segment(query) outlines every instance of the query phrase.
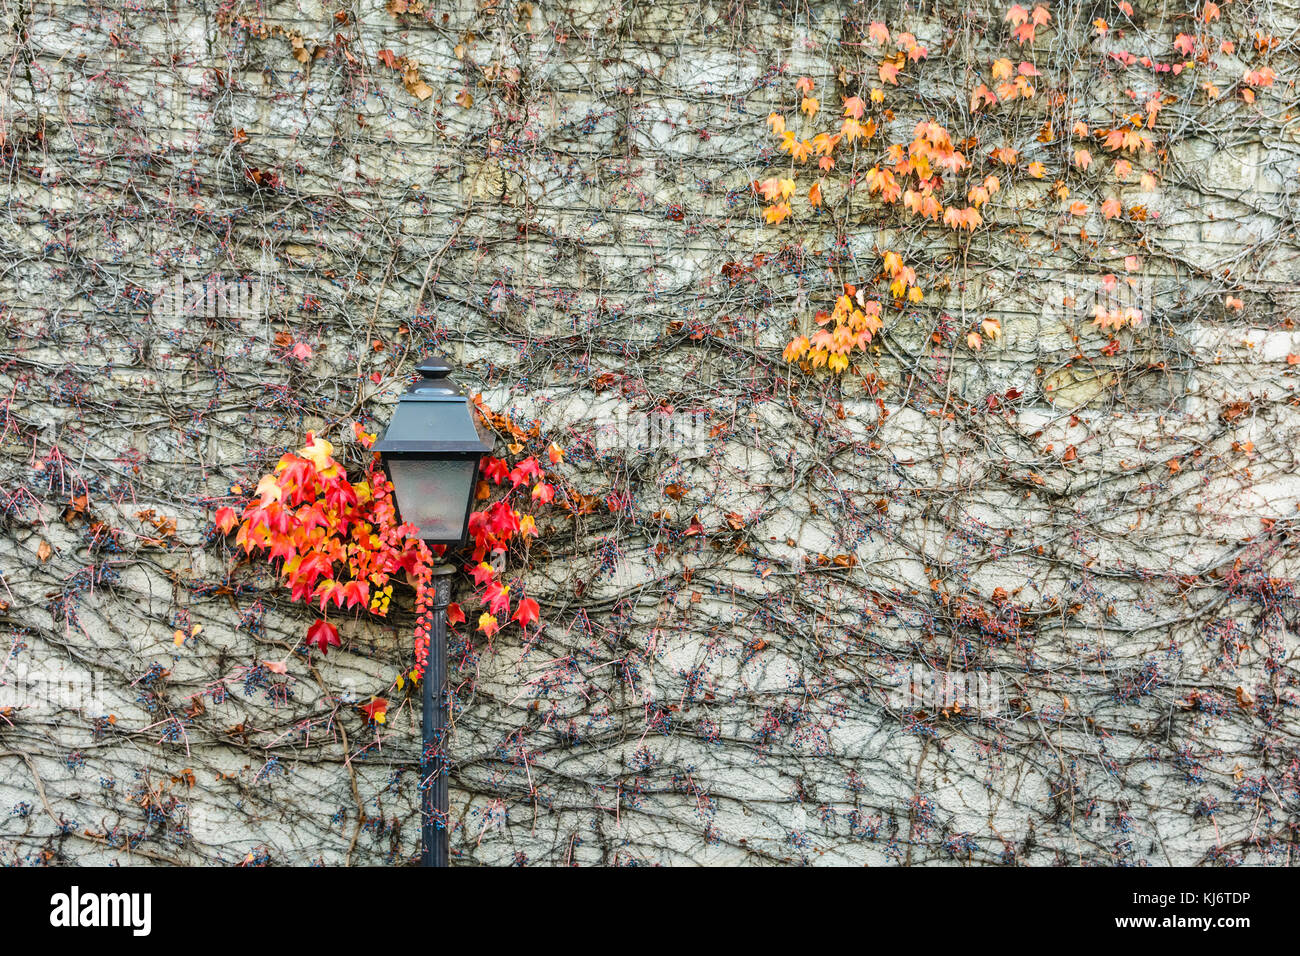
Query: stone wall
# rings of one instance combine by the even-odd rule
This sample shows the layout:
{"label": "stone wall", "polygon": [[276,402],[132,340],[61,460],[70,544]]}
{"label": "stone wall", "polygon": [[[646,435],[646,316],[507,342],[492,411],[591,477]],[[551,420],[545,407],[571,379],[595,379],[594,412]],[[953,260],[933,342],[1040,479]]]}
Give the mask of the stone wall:
{"label": "stone wall", "polygon": [[[214,509],[241,501],[280,454],[315,429],[359,467],[351,423],[381,428],[419,355],[441,350],[488,405],[563,448],[567,505],[541,514],[542,537],[505,566],[542,603],[543,633],[456,636],[452,847],[456,864],[1025,863],[1293,863],[1300,795],[1296,748],[1297,250],[1296,6],[1285,3],[1110,3],[1058,3],[1032,43],[1017,45],[1003,6],[975,3],[571,2],[120,3],[10,0],[0,90],[5,229],[0,230],[0,408],[0,860],[16,863],[407,863],[418,851],[419,700],[393,684],[412,656],[410,599],[387,620],[344,620],[344,647],[323,658],[300,643],[313,617],[215,531]],[[767,226],[750,184],[788,165],[764,122],[774,109],[794,117],[799,76],[814,78],[825,108],[883,85],[893,120],[827,183],[829,207]],[[927,117],[945,124],[984,175],[999,144],[1020,152],[970,236],[884,210],[850,179]],[[848,375],[811,374],[782,362],[782,347],[849,282],[873,287],[884,248],[899,248],[918,269],[926,299],[886,311],[885,329]],[[1152,152],[1127,157],[1159,181],[1120,180],[1095,130],[1121,126],[1159,93]],[[971,114],[970,94],[1000,56],[1036,67],[1036,96]],[[914,33],[930,55],[882,85],[870,22]],[[1138,327],[1107,333],[1091,322],[1096,305],[1142,309]],[[978,694],[935,700],[919,682],[968,674]],[[973,351],[964,335],[983,318],[998,318],[1003,336]],[[378,728],[355,708],[375,694],[394,702]],[[1089,170],[1070,159],[1085,142],[1097,159]],[[1060,185],[1091,210],[1072,217]],[[1273,84],[1243,79],[1267,64]],[[223,295],[186,302],[205,283]]]}

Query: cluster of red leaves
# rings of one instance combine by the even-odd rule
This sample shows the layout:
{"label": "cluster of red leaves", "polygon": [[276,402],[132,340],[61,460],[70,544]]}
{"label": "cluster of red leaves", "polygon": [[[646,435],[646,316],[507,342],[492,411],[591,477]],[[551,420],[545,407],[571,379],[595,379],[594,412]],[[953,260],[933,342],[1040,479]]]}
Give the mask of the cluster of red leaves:
{"label": "cluster of red leaves", "polygon": [[[306,446],[281,457],[273,472],[262,477],[252,498],[238,516],[230,506],[219,509],[215,517],[218,528],[227,534],[238,526],[235,542],[249,557],[262,556],[275,565],[294,601],[320,605],[322,616],[308,628],[304,641],[324,654],[340,643],[336,626],[328,621],[328,611],[358,608],[377,616],[387,616],[395,578],[404,578],[414,588],[416,597],[415,664],[410,675],[417,680],[424,670],[432,627],[432,570],[435,552],[416,536],[416,527],[399,521],[388,481],[374,455],[363,480],[354,483],[333,456],[332,444],[308,432]],[[549,503],[555,494],[536,459],[530,456],[512,467],[498,457],[484,456],[476,499],[484,502],[493,496],[492,484],[509,483],[502,497],[470,515],[472,562],[467,566],[486,611],[479,618],[479,630],[489,637],[501,629],[500,620],[517,621],[525,630],[539,621],[538,602],[521,594],[511,613],[511,587],[500,580],[488,558],[507,551],[512,543],[537,536],[536,517],[519,509],[527,501]],[[448,624],[453,626],[467,619],[459,604],[448,606]],[[375,438],[354,425],[356,437],[368,449]],[[559,461],[559,449],[552,449],[552,461]]]}
{"label": "cluster of red leaves", "polygon": [[[324,616],[331,605],[341,610],[357,607],[383,617],[392,595],[392,578],[402,571],[418,590],[428,579],[434,556],[424,542],[410,535],[417,529],[398,522],[388,481],[372,462],[366,480],[354,484],[334,457],[332,444],[308,432],[306,445],[298,452],[282,455],[273,473],[264,476],[239,518],[230,507],[218,509],[215,522],[224,534],[239,524],[235,542],[249,557],[264,553],[269,562],[279,562],[279,572],[295,601],[319,605]],[[339,643],[337,628],[322,616],[307,630],[306,643],[324,653]],[[371,439],[357,428],[358,438]]]}
{"label": "cluster of red leaves", "polygon": [[512,468],[500,458],[486,455],[479,467],[484,477],[479,482],[476,497],[481,500],[491,497],[493,484],[500,488],[504,482],[510,482],[503,497],[482,510],[472,512],[469,523],[469,532],[473,545],[472,559],[476,564],[469,570],[486,610],[479,616],[478,629],[489,637],[499,631],[501,619],[516,620],[524,630],[539,619],[539,607],[536,601],[525,596],[521,597],[513,614],[510,609],[511,587],[500,580],[494,566],[486,560],[491,555],[506,552],[512,540],[517,538],[525,543],[538,534],[534,515],[519,511],[515,502],[529,493],[529,500],[548,503],[554,499],[554,486],[541,480],[544,475],[539,463],[531,455]]}
{"label": "cluster of red leaves", "polygon": [[[475,497],[477,501],[487,501],[495,494],[502,495],[499,499],[471,514],[468,529],[473,546],[470,573],[485,611],[479,617],[478,628],[489,638],[500,629],[502,620],[514,620],[525,630],[539,620],[540,606],[531,598],[522,595],[511,613],[511,586],[502,582],[489,557],[507,552],[513,542],[518,541],[526,548],[531,538],[539,536],[535,519],[529,510],[536,505],[549,505],[556,499],[556,490],[535,456],[527,456],[512,467],[502,458],[485,455],[480,466],[482,477],[478,484]],[[489,427],[509,438],[508,450],[513,454],[522,453],[525,441],[537,437],[536,430],[525,432],[504,416],[490,412],[476,394],[474,399],[476,412]],[[559,464],[564,454],[553,442],[546,451],[551,464]]]}

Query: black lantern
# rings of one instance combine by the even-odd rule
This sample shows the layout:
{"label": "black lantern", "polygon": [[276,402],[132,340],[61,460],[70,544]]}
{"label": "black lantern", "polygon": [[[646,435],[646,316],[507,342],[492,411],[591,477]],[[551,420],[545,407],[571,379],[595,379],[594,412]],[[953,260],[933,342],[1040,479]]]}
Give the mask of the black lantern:
{"label": "black lantern", "polygon": [[479,435],[464,391],[448,378],[452,366],[439,356],[429,356],[415,367],[422,377],[401,396],[394,415],[382,438],[372,448],[381,455],[385,471],[394,488],[395,502],[400,519],[419,528],[417,536],[430,544],[459,545],[465,538],[480,458],[491,450]]}
{"label": "black lantern", "polygon": [[[418,528],[417,536],[432,545],[459,546],[465,539],[480,458],[491,450],[478,433],[465,393],[448,378],[452,366],[439,356],[429,356],[415,367],[422,377],[402,395],[383,438],[372,447],[380,455],[388,478],[392,485],[399,519]],[[433,567],[432,624],[422,690],[421,812],[422,865],[443,868],[449,865],[449,791],[446,617],[450,599],[452,566],[444,564]]]}

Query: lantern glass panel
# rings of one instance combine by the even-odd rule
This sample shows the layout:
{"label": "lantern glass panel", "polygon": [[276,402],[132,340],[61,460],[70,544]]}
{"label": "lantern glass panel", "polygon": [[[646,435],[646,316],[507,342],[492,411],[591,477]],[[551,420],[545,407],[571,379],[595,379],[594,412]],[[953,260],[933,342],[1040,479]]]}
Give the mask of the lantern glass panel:
{"label": "lantern glass panel", "polygon": [[426,541],[457,542],[463,537],[470,490],[477,470],[477,459],[439,460],[394,457],[387,461],[401,520],[419,527],[418,537]]}

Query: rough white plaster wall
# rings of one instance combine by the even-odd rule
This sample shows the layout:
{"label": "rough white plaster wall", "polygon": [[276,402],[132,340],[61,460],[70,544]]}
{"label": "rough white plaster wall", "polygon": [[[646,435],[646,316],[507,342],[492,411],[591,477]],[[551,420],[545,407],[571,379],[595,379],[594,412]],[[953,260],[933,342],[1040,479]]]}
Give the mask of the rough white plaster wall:
{"label": "rough white plaster wall", "polygon": [[[1292,863],[1299,797],[1295,721],[1297,429],[1296,237],[1295,8],[1233,3],[1215,30],[1240,49],[1214,57],[1224,102],[1206,106],[1189,78],[1157,129],[1167,157],[1158,194],[1123,196],[1157,214],[1139,226],[1086,218],[1087,243],[1034,182],[1009,180],[964,258],[942,229],[920,235],[862,214],[844,226],[848,265],[829,263],[833,228],[812,229],[800,250],[760,222],[748,186],[774,163],[762,121],[804,73],[832,86],[840,66],[874,69],[853,32],[874,18],[910,29],[950,66],[920,70],[905,92],[986,150],[1002,135],[1031,156],[1045,99],[976,121],[964,107],[975,75],[1010,47],[1000,7],[941,3],[458,3],[396,16],[381,3],[83,4],[10,0],[0,102],[6,185],[0,275],[3,515],[0,722],[0,855],[6,862],[403,863],[417,851],[418,706],[398,695],[380,734],[352,706],[387,688],[410,655],[409,616],[343,625],[345,647],[321,661],[293,650],[312,617],[215,539],[210,516],[312,427],[342,436],[353,418],[380,425],[415,356],[436,345],[489,402],[569,449],[563,478],[597,500],[628,493],[630,509],[547,519],[529,566],[507,563],[543,602],[544,637],[459,644],[452,843],[459,863]],[[808,380],[779,361],[792,325],[897,242],[924,264],[925,306],[891,317],[862,379]],[[1149,76],[1097,66],[1120,38],[1090,39],[1095,16],[1121,22],[1111,4],[1064,3],[1032,55],[1073,116],[1104,126],[1157,86]],[[988,719],[891,707],[888,693],[918,660],[995,673],[1006,681],[1006,709]],[[257,277],[270,291],[264,314],[207,320],[151,310],[139,291],[210,274]],[[1109,362],[1088,319],[1101,277],[1138,249],[1144,262],[1133,291],[1150,322]],[[628,423],[658,406],[710,414],[704,447],[639,447]],[[1257,30],[1276,34],[1279,83],[1251,110],[1232,92]],[[1185,22],[1183,7],[1141,2],[1130,33],[1161,57]],[[1000,317],[1005,338],[979,355],[932,339],[972,315]],[[380,49],[416,60],[433,94],[420,102],[377,60]],[[960,608],[981,608],[1012,636],[982,636]],[[771,261],[737,283],[720,270],[759,254]],[[309,363],[289,359],[276,333],[313,346]],[[1099,204],[1106,188],[1072,178],[1076,194]],[[294,60],[293,36],[320,57]],[[180,649],[175,630],[203,627]]]}

